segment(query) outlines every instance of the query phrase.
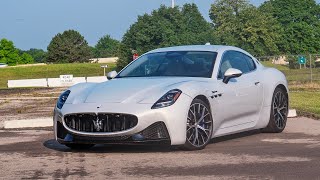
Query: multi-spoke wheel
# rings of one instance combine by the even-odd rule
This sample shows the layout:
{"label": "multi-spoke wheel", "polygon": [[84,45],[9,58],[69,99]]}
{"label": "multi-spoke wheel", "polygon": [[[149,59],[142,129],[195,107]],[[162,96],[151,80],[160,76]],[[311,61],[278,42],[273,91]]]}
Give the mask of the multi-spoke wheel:
{"label": "multi-spoke wheel", "polygon": [[199,99],[195,99],[191,104],[188,113],[186,129],[186,142],[184,146],[186,149],[191,150],[196,150],[203,149],[210,141],[212,134],[213,121],[209,106],[206,103]]}
{"label": "multi-spoke wheel", "polygon": [[286,92],[282,89],[280,88],[276,88],[274,92],[272,102],[271,109],[270,120],[268,125],[264,130],[265,132],[269,132],[278,133],[283,131],[286,125],[288,112],[288,96]]}

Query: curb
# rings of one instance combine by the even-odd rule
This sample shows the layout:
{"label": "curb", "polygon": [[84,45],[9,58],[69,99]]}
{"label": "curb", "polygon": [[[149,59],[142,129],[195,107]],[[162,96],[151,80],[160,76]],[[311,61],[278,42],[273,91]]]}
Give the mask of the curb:
{"label": "curb", "polygon": [[41,118],[37,119],[34,119],[20,120],[4,121],[1,125],[0,123],[0,128],[5,129],[11,129],[26,128],[30,128],[47,127],[52,127],[53,125],[53,119],[51,118]]}
{"label": "curb", "polygon": [[60,97],[11,97],[13,98],[9,97],[7,98],[0,98],[0,100],[34,100],[49,99],[57,99]]}
{"label": "curb", "polygon": [[288,118],[292,118],[297,117],[297,111],[294,109],[290,109],[288,113]]}

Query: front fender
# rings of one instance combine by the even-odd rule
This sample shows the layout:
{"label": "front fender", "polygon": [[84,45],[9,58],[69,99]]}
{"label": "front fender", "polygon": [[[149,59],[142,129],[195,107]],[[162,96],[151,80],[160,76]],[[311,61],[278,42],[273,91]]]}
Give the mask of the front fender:
{"label": "front fender", "polygon": [[[188,82],[181,85],[180,84],[179,90],[180,88],[183,92],[183,93],[187,95],[193,99],[198,96],[201,95],[206,96],[208,100],[211,94],[212,95],[211,91],[213,90],[211,89],[215,89],[216,83],[212,81],[213,82],[203,81],[191,81],[193,82]],[[207,85],[210,84],[210,87]]]}

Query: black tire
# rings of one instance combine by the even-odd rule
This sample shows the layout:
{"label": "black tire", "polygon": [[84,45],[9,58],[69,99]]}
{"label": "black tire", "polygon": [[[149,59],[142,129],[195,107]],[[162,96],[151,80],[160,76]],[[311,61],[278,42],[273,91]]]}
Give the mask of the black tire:
{"label": "black tire", "polygon": [[64,145],[70,148],[70,149],[77,150],[86,150],[91,148],[95,145],[93,144],[66,144]]}
{"label": "black tire", "polygon": [[211,111],[209,105],[202,100],[200,99],[194,99],[192,102],[188,111],[188,115],[186,129],[186,141],[183,147],[186,150],[199,150],[204,149],[206,145],[210,142],[212,134],[213,121]]}
{"label": "black tire", "polygon": [[287,121],[288,109],[289,111],[288,104],[288,95],[286,91],[281,88],[277,87],[274,92],[272,99],[271,110],[270,114],[270,118],[268,126],[264,129],[263,128],[263,132],[272,133],[280,133],[285,129]]}

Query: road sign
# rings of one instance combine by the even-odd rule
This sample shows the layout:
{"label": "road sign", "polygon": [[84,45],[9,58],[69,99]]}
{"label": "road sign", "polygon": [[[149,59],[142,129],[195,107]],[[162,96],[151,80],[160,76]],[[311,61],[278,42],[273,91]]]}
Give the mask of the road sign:
{"label": "road sign", "polygon": [[133,58],[133,60],[135,60],[140,56],[136,53],[134,53]]}
{"label": "road sign", "polygon": [[306,64],[306,58],[303,56],[299,56],[298,59],[298,63],[301,64]]}
{"label": "road sign", "polygon": [[60,75],[60,82],[63,83],[72,83],[73,81],[73,75]]}

